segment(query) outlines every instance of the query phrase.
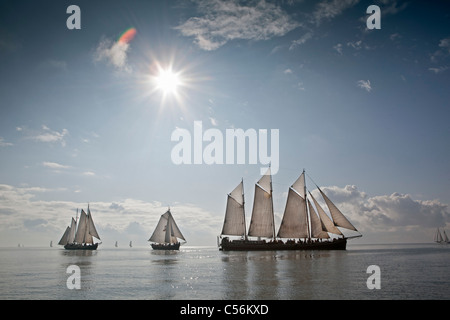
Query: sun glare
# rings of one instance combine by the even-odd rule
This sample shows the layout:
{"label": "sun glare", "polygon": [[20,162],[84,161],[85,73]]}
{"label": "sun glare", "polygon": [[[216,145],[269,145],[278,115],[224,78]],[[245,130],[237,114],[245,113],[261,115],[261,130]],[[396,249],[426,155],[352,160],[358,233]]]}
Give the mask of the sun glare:
{"label": "sun glare", "polygon": [[177,90],[181,83],[180,76],[176,73],[175,73],[170,69],[165,70],[161,69],[159,72],[159,74],[156,78],[156,83],[157,89],[162,91],[165,94],[176,94]]}
{"label": "sun glare", "polygon": [[171,106],[183,107],[188,97],[188,91],[193,88],[192,82],[192,78],[187,71],[186,67],[182,69],[180,65],[175,66],[172,62],[160,63],[154,57],[152,62],[148,67],[148,73],[144,75],[142,84],[145,86],[145,95],[153,96],[153,99],[160,99],[160,105],[162,109]]}

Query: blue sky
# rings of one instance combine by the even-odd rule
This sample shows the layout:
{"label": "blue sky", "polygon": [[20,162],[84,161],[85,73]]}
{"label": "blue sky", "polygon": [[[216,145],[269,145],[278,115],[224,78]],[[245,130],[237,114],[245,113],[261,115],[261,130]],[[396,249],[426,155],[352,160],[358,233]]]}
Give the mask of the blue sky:
{"label": "blue sky", "polygon": [[[203,131],[214,127],[225,135],[227,129],[279,129],[279,171],[273,178],[275,209],[278,225],[284,209],[288,188],[305,169],[364,235],[358,242],[431,242],[435,227],[449,227],[450,179],[449,85],[450,75],[450,10],[446,2],[384,1],[205,1],[184,1],[3,1],[0,5],[0,245],[43,244],[58,240],[78,208],[86,208],[88,201],[104,245],[133,240],[144,245],[168,205],[189,243],[214,245],[223,220],[227,195],[244,177],[247,216],[251,211],[254,184],[259,178],[260,164],[175,165],[170,156],[176,142],[170,140],[172,132],[179,127],[194,132],[194,121],[202,121]],[[158,67],[179,73],[181,84],[175,93],[165,95],[153,82]],[[73,3],[81,8],[81,30],[68,30],[66,8]],[[381,29],[368,30],[366,8],[373,3],[381,8]],[[121,34],[131,27],[137,28],[137,35],[124,47],[114,47]],[[307,180],[310,190],[315,184]]]}

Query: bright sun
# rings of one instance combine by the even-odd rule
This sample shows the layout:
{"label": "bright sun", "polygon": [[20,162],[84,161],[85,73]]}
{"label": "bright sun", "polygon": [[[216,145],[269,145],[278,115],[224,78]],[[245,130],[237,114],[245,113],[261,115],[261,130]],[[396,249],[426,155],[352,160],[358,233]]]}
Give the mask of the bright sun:
{"label": "bright sun", "polygon": [[156,85],[157,89],[161,90],[164,94],[176,94],[177,92],[177,88],[180,86],[181,82],[180,75],[174,72],[170,69],[165,69],[167,70],[160,69],[159,74],[156,78]]}

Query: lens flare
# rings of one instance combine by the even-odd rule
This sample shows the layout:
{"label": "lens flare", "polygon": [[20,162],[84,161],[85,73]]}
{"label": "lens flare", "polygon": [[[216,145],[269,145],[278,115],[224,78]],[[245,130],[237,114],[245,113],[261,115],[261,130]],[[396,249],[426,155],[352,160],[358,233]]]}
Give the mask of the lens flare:
{"label": "lens flare", "polygon": [[119,43],[127,44],[131,42],[137,33],[137,30],[134,28],[132,27],[128,29],[123,33],[122,33],[118,40]]}

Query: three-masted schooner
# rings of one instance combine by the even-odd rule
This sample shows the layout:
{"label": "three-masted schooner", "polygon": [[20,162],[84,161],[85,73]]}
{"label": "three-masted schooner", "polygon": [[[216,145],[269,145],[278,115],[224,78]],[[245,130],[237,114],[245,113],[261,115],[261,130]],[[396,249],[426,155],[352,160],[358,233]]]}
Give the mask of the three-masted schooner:
{"label": "three-masted schooner", "polygon": [[[248,234],[246,230],[244,202],[243,181],[228,195],[226,210],[223,227],[218,244],[220,250],[248,251],[253,250],[346,250],[347,239],[362,236],[357,230],[323,192],[317,185],[317,187],[325,202],[330,212],[332,220],[326,213],[310,192],[306,193],[305,170],[289,189],[286,205],[282,221],[277,234],[275,232],[275,227],[272,192],[272,181],[269,167],[267,172],[255,185],[255,193],[252,214]],[[338,227],[348,229],[359,233],[357,236],[346,237]],[[240,239],[231,240],[228,236],[239,236]],[[331,239],[329,233],[337,235],[337,238]],[[310,198],[314,203],[318,214],[311,203]],[[257,240],[248,239],[257,236]],[[262,241],[261,238],[269,238]]]}
{"label": "three-masted schooner", "polygon": [[77,227],[78,211],[77,209],[77,215],[75,219],[72,217],[71,225],[67,227],[61,239],[58,244],[63,245],[65,249],[70,250],[96,250],[99,243],[94,243],[94,237],[100,240],[100,238],[95,227],[90,210],[88,205],[87,214],[82,208],[80,216]]}
{"label": "three-masted schooner", "polygon": [[179,250],[180,244],[179,239],[186,241],[180,230],[177,225],[171,213],[169,208],[161,217],[152,235],[148,241],[153,242],[151,245],[154,250]]}
{"label": "three-masted schooner", "polygon": [[443,237],[439,229],[438,227],[437,229],[434,238],[434,242],[441,243],[450,243],[449,239],[444,229],[442,230],[443,232]]}

